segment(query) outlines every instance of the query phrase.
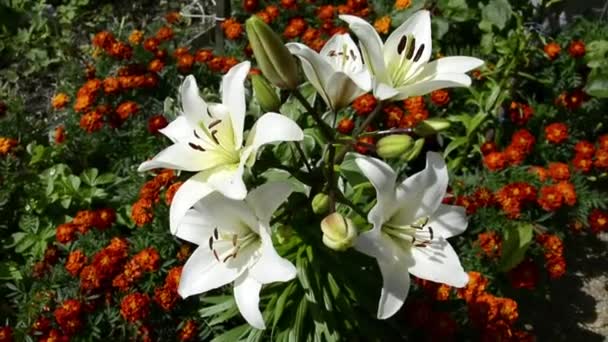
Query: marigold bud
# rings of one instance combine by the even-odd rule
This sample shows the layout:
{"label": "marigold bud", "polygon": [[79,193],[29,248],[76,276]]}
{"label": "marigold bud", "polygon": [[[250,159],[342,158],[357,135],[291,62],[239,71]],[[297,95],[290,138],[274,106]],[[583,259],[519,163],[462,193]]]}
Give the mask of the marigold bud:
{"label": "marigold bud", "polygon": [[273,86],[261,75],[253,75],[251,79],[252,81],[252,85],[255,97],[260,105],[263,111],[268,112],[277,112],[281,106],[281,102]]}
{"label": "marigold bud", "polygon": [[321,222],[321,229],[323,232],[323,236],[322,240],[325,245],[331,249],[338,251],[343,251],[351,247],[357,234],[356,228],[351,220],[342,216],[341,214],[335,212],[325,217]]}
{"label": "marigold bud", "polygon": [[294,59],[283,43],[281,39],[266,23],[256,16],[253,16],[246,21],[246,30],[255,57],[259,67],[266,78],[277,87],[285,89],[296,89],[298,85],[298,78],[297,67]]}
{"label": "marigold bud", "polygon": [[400,156],[409,151],[413,143],[413,139],[408,135],[392,135],[381,138],[377,143],[376,146],[376,152],[381,158],[386,159],[396,158]]}

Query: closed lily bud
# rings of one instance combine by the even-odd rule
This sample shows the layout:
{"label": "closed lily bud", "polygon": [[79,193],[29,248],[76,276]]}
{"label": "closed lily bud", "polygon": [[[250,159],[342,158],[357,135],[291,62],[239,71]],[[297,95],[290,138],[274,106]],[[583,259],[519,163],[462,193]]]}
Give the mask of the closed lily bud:
{"label": "closed lily bud", "polygon": [[421,122],[414,128],[414,132],[420,136],[426,137],[427,136],[433,135],[450,127],[450,123],[448,120],[435,118],[433,119],[428,119]]}
{"label": "closed lily bud", "polygon": [[351,247],[357,234],[356,229],[351,220],[342,216],[341,214],[335,212],[325,217],[321,222],[321,227],[323,234],[322,242],[331,249],[338,251],[343,251]]}
{"label": "closed lily bud", "polygon": [[284,45],[281,39],[269,26],[256,16],[252,16],[246,22],[246,30],[256,61],[263,74],[271,83],[280,88],[285,89],[296,89],[298,85],[298,72],[296,63],[290,52]]}
{"label": "closed lily bud", "polygon": [[328,211],[329,207],[329,197],[327,194],[323,193],[317,193],[319,194],[315,195],[312,201],[312,208],[314,213],[317,214],[322,214]]}
{"label": "closed lily bud", "polygon": [[281,102],[273,86],[261,75],[252,75],[252,84],[254,95],[261,107],[264,112],[277,112],[281,106]]}
{"label": "closed lily bud", "polygon": [[418,157],[418,156],[422,150],[425,141],[424,138],[418,138],[414,143],[414,144],[408,152],[402,155],[400,159],[404,161],[409,161],[413,160]]}
{"label": "closed lily bud", "polygon": [[380,139],[376,144],[376,151],[379,156],[384,159],[388,159],[400,157],[405,153],[409,151],[413,143],[413,139],[408,135],[390,135]]}

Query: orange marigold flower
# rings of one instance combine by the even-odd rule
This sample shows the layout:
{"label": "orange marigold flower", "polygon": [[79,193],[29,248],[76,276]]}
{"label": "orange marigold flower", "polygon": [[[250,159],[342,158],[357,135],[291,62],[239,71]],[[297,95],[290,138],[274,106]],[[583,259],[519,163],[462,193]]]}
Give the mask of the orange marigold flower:
{"label": "orange marigold flower", "polygon": [[161,42],[170,40],[174,37],[174,33],[172,28],[167,26],[163,26],[156,32],[155,37],[157,39]]}
{"label": "orange marigold flower", "polygon": [[533,115],[534,112],[532,107],[524,103],[512,102],[509,109],[509,115],[512,122],[520,126],[525,125],[530,119]]}
{"label": "orange marigold flower", "polygon": [[80,120],[80,127],[88,133],[92,133],[99,130],[103,127],[103,116],[99,112],[95,111],[91,111],[83,115]]}
{"label": "orange marigold flower", "polygon": [[189,73],[191,70],[194,63],[194,56],[190,54],[183,54],[178,57],[177,64],[178,70],[182,73]]}
{"label": "orange marigold flower", "polygon": [[107,77],[103,82],[103,88],[105,93],[108,94],[113,94],[118,93],[121,89],[121,85],[119,79],[115,77]]}
{"label": "orange marigold flower", "polygon": [[574,58],[579,58],[584,56],[586,52],[586,48],[584,42],[580,40],[575,40],[570,43],[570,44],[568,48],[568,51],[570,55]]}
{"label": "orange marigold flower", "polygon": [[246,12],[250,12],[251,13],[255,11],[259,5],[258,0],[243,0],[243,7]]}
{"label": "orange marigold flower", "polygon": [[330,5],[325,5],[319,6],[316,12],[317,18],[318,18],[323,21],[327,21],[332,20],[335,14],[335,8],[333,5],[329,4]]}
{"label": "orange marigold flower", "polygon": [[149,313],[149,303],[150,301],[148,296],[144,294],[138,293],[134,293],[126,296],[122,299],[120,307],[122,307],[120,311],[122,316],[126,321],[131,322],[141,321],[147,317]]}
{"label": "orange marigold flower", "polygon": [[536,239],[542,246],[544,250],[545,257],[548,258],[552,256],[559,256],[563,255],[563,241],[557,235],[553,234],[549,234],[545,233],[546,234],[541,234],[536,237]]}
{"label": "orange marigold flower", "polygon": [[177,182],[168,187],[168,188],[165,194],[165,202],[168,206],[169,205],[171,204],[176,192],[180,188],[183,183],[184,182]]}
{"label": "orange marigold flower", "polygon": [[321,33],[318,29],[310,27],[306,29],[301,38],[304,43],[305,44],[310,46],[316,39],[320,37]]}
{"label": "orange marigold flower", "polygon": [[179,298],[177,292],[165,286],[154,289],[154,301],[165,311],[170,311],[174,306]]}
{"label": "orange marigold flower", "polygon": [[527,154],[531,152],[534,146],[535,142],[535,137],[527,129],[521,129],[513,133],[511,140],[511,145],[522,150]]}
{"label": "orange marigold flower", "polygon": [[114,223],[116,220],[116,214],[114,209],[110,208],[104,208],[97,211],[97,218],[95,224],[96,227],[101,230],[104,230],[111,227]]}
{"label": "orange marigold flower", "polygon": [[585,140],[580,140],[582,141],[577,142],[574,147],[574,151],[576,152],[576,155],[581,155],[579,156],[590,158],[594,155],[595,151],[595,147],[594,144],[589,141]]}
{"label": "orange marigold flower", "polygon": [[481,327],[485,326],[489,322],[493,321],[499,316],[500,303],[500,299],[488,293],[480,293],[479,295],[473,298],[468,303],[468,311],[469,317],[472,322],[475,326]]}
{"label": "orange marigold flower", "polygon": [[511,325],[515,323],[518,318],[518,307],[517,302],[512,299],[508,298],[499,298],[499,317],[506,322]]}
{"label": "orange marigold flower", "polygon": [[581,107],[585,100],[587,99],[588,95],[583,92],[582,90],[578,89],[566,94],[566,95],[564,99],[564,104],[569,110],[573,111]]}
{"label": "orange marigold flower", "polygon": [[402,10],[408,8],[411,4],[411,0],[396,0],[394,5],[395,9],[400,10]]}
{"label": "orange marigold flower", "polygon": [[543,182],[549,177],[549,171],[546,169],[540,166],[531,166],[530,168],[529,166],[528,172],[529,172],[536,175],[539,179],[542,183]]}
{"label": "orange marigold flower", "polygon": [[358,116],[365,116],[371,113],[377,104],[376,98],[372,94],[368,93],[358,97],[353,101],[352,106]]}
{"label": "orange marigold flower", "polygon": [[55,319],[62,330],[64,332],[68,335],[72,335],[76,333],[81,328],[82,324],[81,318],[82,312],[82,304],[78,300],[72,299],[68,299],[63,302],[54,312]]}
{"label": "orange marigold flower", "polygon": [[538,204],[546,211],[555,211],[561,207],[564,200],[563,195],[556,186],[542,186],[539,192]]}
{"label": "orange marigold flower", "polygon": [[[37,332],[44,333],[48,332],[51,328],[52,322],[49,318],[42,316],[41,315],[32,325],[32,329]],[[0,342],[6,342],[10,340],[3,340],[1,334],[0,337]]]}
{"label": "orange marigold flower", "polygon": [[130,34],[128,38],[129,42],[134,45],[136,45],[140,44],[143,40],[144,33],[140,30],[133,30]]}
{"label": "orange marigold flower", "polygon": [[65,264],[65,268],[70,275],[77,277],[81,269],[86,265],[87,259],[86,255],[80,250],[76,250],[71,252],[68,256]]}
{"label": "orange marigold flower", "polygon": [[3,156],[7,155],[14,147],[18,145],[18,141],[12,138],[0,137],[0,155]]}
{"label": "orange marigold flower", "polygon": [[288,39],[292,39],[297,37],[303,34],[307,27],[308,26],[305,20],[299,17],[295,17],[295,18],[290,19],[283,33],[284,37]]}
{"label": "orange marigold flower", "polygon": [[176,257],[179,261],[184,262],[186,261],[191,254],[192,253],[192,249],[190,245],[185,243],[181,245],[177,253]]}
{"label": "orange marigold flower", "polygon": [[210,69],[215,72],[220,72],[224,67],[224,59],[223,57],[215,56],[207,64]]}
{"label": "orange marigold flower", "polygon": [[61,243],[66,244],[75,240],[77,228],[77,226],[71,223],[63,223],[65,224],[60,224],[56,229],[56,240]]}
{"label": "orange marigold flower", "polygon": [[381,34],[386,34],[388,33],[391,26],[391,20],[390,16],[384,16],[379,18],[374,22],[374,26],[377,32]]}
{"label": "orange marigold flower", "polygon": [[159,130],[164,128],[168,125],[168,121],[166,119],[163,115],[159,114],[151,117],[148,120],[148,131],[152,134],[156,134],[160,131]]}
{"label": "orange marigold flower", "polygon": [[121,120],[125,120],[139,111],[139,107],[137,103],[133,101],[126,101],[122,103],[116,108],[116,112]]}
{"label": "orange marigold flower", "polygon": [[488,232],[481,233],[478,235],[477,242],[478,244],[483,251],[486,256],[490,258],[494,258],[500,256],[502,248],[502,238],[494,231],[490,231]]}
{"label": "orange marigold flower", "polygon": [[183,325],[179,332],[178,337],[180,341],[191,341],[195,339],[197,332],[197,328],[196,323],[192,320],[187,320]]}
{"label": "orange marigold flower", "polygon": [[547,56],[550,60],[555,60],[558,56],[561,51],[561,48],[559,44],[555,42],[550,42],[544,46],[544,51]]}
{"label": "orange marigold flower", "polygon": [[243,30],[242,24],[238,22],[235,18],[228,18],[221,24],[224,34],[227,38],[231,40],[235,40],[241,37]]}
{"label": "orange marigold flower", "polygon": [[480,146],[480,150],[484,156],[490,153],[495,152],[498,150],[496,143],[492,141],[486,141]]}
{"label": "orange marigold flower", "polygon": [[570,173],[568,164],[563,163],[559,162],[553,162],[548,164],[548,171],[551,178],[555,181],[566,180],[570,179]]}
{"label": "orange marigold flower", "polygon": [[424,98],[421,96],[415,96],[413,97],[408,97],[407,99],[403,100],[403,104],[406,109],[411,113],[417,112],[426,109]]}
{"label": "orange marigold flower", "polygon": [[268,14],[270,16],[271,20],[275,20],[279,16],[280,12],[280,10],[278,6],[274,5],[268,5],[264,10],[264,12]]}
{"label": "orange marigold flower", "polygon": [[526,153],[521,149],[511,144],[504,149],[503,153],[507,161],[512,165],[519,165],[523,163],[526,158]]}
{"label": "orange marigold flower", "polygon": [[467,215],[471,215],[475,213],[477,209],[477,207],[476,203],[473,198],[466,196],[457,196],[454,202],[454,205],[459,206],[465,207]]}
{"label": "orange marigold flower", "polygon": [[92,44],[100,48],[105,49],[109,48],[116,40],[114,37],[110,32],[106,31],[102,31],[95,34],[95,35],[92,40]]}
{"label": "orange marigold flower", "polygon": [[210,60],[213,56],[213,54],[211,50],[207,49],[200,49],[196,51],[195,56],[195,61],[199,63],[204,63]]}
{"label": "orange marigold flower", "polygon": [[490,190],[490,189],[484,187],[480,187],[473,193],[473,197],[476,205],[480,207],[487,207],[491,206],[495,204],[495,200],[494,195]]}
{"label": "orange marigold flower", "polygon": [[551,279],[557,279],[561,277],[565,274],[566,270],[566,263],[565,259],[561,256],[551,256],[546,262],[546,267],[548,272]]}
{"label": "orange marigold flower", "polygon": [[63,93],[57,93],[52,99],[52,107],[55,109],[61,109],[65,108],[69,101],[69,97],[67,94]]}
{"label": "orange marigold flower", "polygon": [[273,19],[272,18],[268,13],[264,11],[261,11],[255,14],[255,15],[266,24],[270,24],[271,23]]}
{"label": "orange marigold flower", "polygon": [[235,57],[225,57],[223,63],[222,69],[221,71],[222,73],[226,73],[233,67],[239,63],[239,60]]}
{"label": "orange marigold flower", "polygon": [[149,247],[144,249],[137,254],[133,257],[133,263],[137,264],[144,271],[148,272],[152,272],[158,270],[160,263],[160,256],[157,250],[153,247]]}
{"label": "orange marigold flower", "polygon": [[597,168],[604,169],[608,169],[608,149],[598,149],[595,154],[595,160],[592,164]]}
{"label": "orange marigold flower", "polygon": [[282,7],[286,9],[291,10],[297,9],[297,4],[296,0],[281,0],[280,2]]}
{"label": "orange marigold flower", "polygon": [[597,141],[599,146],[599,149],[606,150],[608,150],[608,134],[603,135],[599,136]]}
{"label": "orange marigold flower", "polygon": [[528,260],[523,261],[514,268],[509,271],[508,276],[512,287],[518,289],[522,288],[531,290],[535,289],[538,282],[539,275],[538,268],[533,261],[528,259]]}
{"label": "orange marigold flower", "polygon": [[55,128],[53,136],[54,137],[54,141],[56,144],[60,144],[64,142],[66,137],[64,125],[60,125]]}
{"label": "orange marigold flower", "polygon": [[121,42],[116,42],[114,43],[113,43],[108,52],[111,56],[117,59],[130,59],[132,56],[133,51],[131,46],[128,45]]}
{"label": "orange marigold flower", "polygon": [[177,290],[181,277],[183,266],[178,266],[170,269],[165,279],[165,286],[172,290],[173,291],[177,291]]}
{"label": "orange marigold flower", "polygon": [[483,161],[485,166],[491,171],[498,171],[504,169],[506,166],[506,157],[503,152],[491,152],[483,157]]}
{"label": "orange marigold flower", "polygon": [[545,130],[545,136],[547,140],[552,143],[557,144],[564,142],[568,137],[568,128],[566,124],[562,123],[554,123],[545,127],[544,132]]}
{"label": "orange marigold flower", "polygon": [[450,102],[450,98],[449,93],[447,90],[443,89],[437,89],[439,90],[432,91],[431,94],[431,100],[436,106],[441,107],[445,106],[446,105]]}
{"label": "orange marigold flower", "polygon": [[577,154],[573,160],[572,161],[573,167],[578,170],[584,173],[586,173],[590,171],[593,165],[593,160],[590,158],[584,157]]}
{"label": "orange marigold flower", "polygon": [[9,326],[2,326],[4,327],[0,327],[0,341],[3,342],[12,342],[13,340],[12,328]]}
{"label": "orange marigold flower", "polygon": [[371,149],[375,148],[375,144],[376,142],[374,138],[375,137],[369,136],[359,137],[355,146],[355,150],[361,154],[365,154],[369,153]]}
{"label": "orange marigold flower", "polygon": [[326,42],[326,40],[322,38],[318,38],[316,39],[309,44],[310,48],[317,52],[320,52],[325,44]]}
{"label": "orange marigold flower", "polygon": [[80,275],[80,288],[85,292],[90,292],[101,288],[102,284],[102,280],[100,276],[100,273],[94,265],[89,265],[81,269]]}
{"label": "orange marigold flower", "polygon": [[87,230],[91,227],[95,225],[96,225],[97,221],[98,218],[97,213],[91,210],[82,210],[77,212],[76,216],[73,218],[72,223],[78,226],[81,226],[85,228],[79,228],[79,230]]}
{"label": "orange marigold flower", "polygon": [[170,24],[174,24],[180,21],[182,16],[181,16],[180,12],[176,11],[170,11],[172,12],[168,12],[165,16],[165,20]]}
{"label": "orange marigold flower", "polygon": [[604,231],[608,231],[608,212],[603,211],[599,209],[593,209],[590,214],[588,218],[588,223],[593,233],[597,234]]}
{"label": "orange marigold flower", "polygon": [[469,280],[466,286],[457,290],[459,297],[464,299],[466,302],[470,302],[476,299],[480,295],[485,292],[485,290],[488,284],[488,279],[478,272],[471,271],[468,272]]}
{"label": "orange marigold flower", "polygon": [[131,217],[138,227],[141,227],[153,221],[154,216],[153,209],[153,202],[148,199],[141,199],[133,204],[131,212]]}
{"label": "orange marigold flower", "polygon": [[160,41],[156,38],[152,37],[144,40],[143,46],[145,50],[155,53],[158,49],[159,44],[160,46]]}
{"label": "orange marigold flower", "polygon": [[[403,110],[398,106],[394,104],[390,104],[383,108],[383,112],[385,113],[385,122],[387,127],[391,128],[398,127],[404,115]],[[357,115],[359,112],[356,108]],[[375,98],[371,97],[376,101]],[[367,115],[367,113],[363,115]],[[353,105],[354,108],[354,102]],[[366,94],[369,95],[371,94]],[[365,96],[367,95],[362,95]],[[356,104],[359,105],[361,104]]]}
{"label": "orange marigold flower", "polygon": [[93,104],[95,100],[95,96],[92,94],[83,94],[85,95],[77,96],[77,97],[75,102],[73,108],[76,112],[83,112],[89,109]]}
{"label": "orange marigold flower", "polygon": [[556,184],[557,189],[562,193],[564,200],[564,201],[567,205],[572,206],[576,204],[576,200],[577,198],[575,188],[573,184],[568,181],[561,181]]}

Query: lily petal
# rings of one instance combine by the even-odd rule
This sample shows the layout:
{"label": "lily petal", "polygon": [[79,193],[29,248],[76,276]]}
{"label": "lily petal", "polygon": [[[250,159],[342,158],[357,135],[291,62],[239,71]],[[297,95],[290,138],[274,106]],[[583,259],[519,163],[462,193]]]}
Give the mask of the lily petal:
{"label": "lily petal", "polygon": [[229,107],[234,135],[234,140],[235,146],[239,147],[242,146],[243,138],[244,124],[246,108],[245,99],[245,93],[244,82],[250,69],[250,62],[246,61],[238,64],[231,68],[222,80],[222,103]]}
{"label": "lily petal", "polygon": [[399,91],[391,86],[388,85],[384,83],[380,83],[376,82],[374,84],[374,96],[380,100],[384,100],[391,99],[399,95]]}
{"label": "lily petal", "polygon": [[208,239],[213,233],[214,226],[208,221],[206,216],[195,210],[189,210],[181,221],[175,234],[180,239],[199,245],[204,245],[208,243]]}
{"label": "lily petal", "polygon": [[269,112],[260,117],[255,123],[248,135],[246,146],[251,146],[253,149],[253,154],[260,146],[271,143],[287,141],[301,141],[304,136],[302,129],[291,119],[278,113]]}
{"label": "lily petal", "polygon": [[204,125],[208,125],[211,119],[210,118],[207,111],[207,104],[200,96],[199,89],[197,85],[196,80],[193,75],[188,75],[181,85],[180,90],[183,112],[188,121],[190,126],[200,132],[200,122],[202,121]]}
{"label": "lily petal", "polygon": [[415,247],[411,249],[411,257],[414,264],[407,269],[410,273],[419,278],[445,284],[459,288],[466,286],[468,282],[468,276],[461,266],[458,256],[448,241],[441,237],[439,237],[423,248],[419,248]]}
{"label": "lily petal", "polygon": [[382,54],[383,44],[381,39],[374,28],[366,21],[356,16],[348,15],[340,15],[339,18],[348,23],[351,30],[353,31],[360,41],[360,45],[364,60],[371,73],[375,76],[377,80],[384,83],[388,83],[384,58]]}
{"label": "lily petal", "polygon": [[423,44],[421,56],[418,61],[413,64],[413,68],[421,64],[427,63],[431,57],[432,47],[431,25],[430,12],[426,10],[422,10],[415,13],[398,27],[387,39],[384,46],[384,57],[387,62],[395,58],[400,58],[400,55],[398,51],[398,46],[404,36],[412,35],[415,39],[414,51],[418,51]]}
{"label": "lily petal", "polygon": [[334,71],[333,67],[323,58],[313,50],[301,43],[289,43],[285,45],[291,53],[300,59],[304,73],[307,79],[313,86],[321,96],[327,104],[330,104],[330,99],[326,91],[328,84],[327,79]]}
{"label": "lily petal", "polygon": [[236,279],[234,286],[234,295],[237,306],[241,314],[250,325],[258,329],[265,329],[265,323],[259,307],[259,296],[262,284],[257,281],[246,273],[243,273],[240,277]]}
{"label": "lily petal", "polygon": [[484,61],[478,58],[462,56],[449,56],[451,57],[446,57],[435,60],[425,65],[421,72],[416,77],[421,79],[425,79],[433,75],[444,74],[450,74],[465,73],[475,69],[483,65]]}
{"label": "lily petal", "polygon": [[179,142],[168,147],[160,152],[150,160],[142,163],[137,170],[141,172],[159,168],[166,168],[193,172],[200,171],[212,168],[225,162],[225,156],[213,150],[206,150],[204,151],[196,150],[191,146],[184,142]]}
{"label": "lily petal", "polygon": [[245,271],[245,268],[226,268],[223,263],[217,262],[212,252],[205,244],[196,249],[184,265],[181,275],[178,291],[179,295],[183,298],[209,291],[230,283],[236,279],[241,274]]}
{"label": "lily petal", "polygon": [[468,75],[461,73],[446,73],[433,76],[433,78],[429,80],[417,82],[412,84],[397,88],[399,94],[391,98],[396,101],[405,99],[409,97],[425,95],[435,90],[446,88],[463,87],[467,87],[471,85],[471,80]]}
{"label": "lily petal", "polygon": [[396,200],[399,209],[391,218],[391,222],[400,225],[407,225],[422,217],[432,217],[441,204],[446,192],[448,184],[448,176],[447,167],[441,155],[435,152],[427,152],[426,166],[425,169],[409,177],[401,184],[397,186],[396,195]]}
{"label": "lily petal", "polygon": [[226,197],[237,200],[241,200],[245,198],[247,193],[247,189],[242,178],[244,171],[244,165],[247,158],[246,156],[242,156],[239,165],[223,165],[213,169],[213,173],[209,176],[208,181],[209,185]]}
{"label": "lily petal", "polygon": [[193,135],[192,133],[193,129],[190,125],[187,119],[184,115],[180,115],[174,120],[170,123],[164,128],[158,131],[163,134],[173,142],[182,142],[190,139]]}
{"label": "lily petal", "polygon": [[268,226],[264,226],[260,228],[260,235],[262,242],[261,250],[261,255],[256,264],[251,267],[249,271],[251,276],[261,283],[266,284],[274,282],[285,282],[295,278],[296,274],[296,269],[294,265],[286,259],[278,255],[273,245]]}
{"label": "lily petal", "polygon": [[[241,200],[234,200],[226,197],[217,192],[210,194],[194,205],[195,209],[206,223],[215,227],[219,227],[221,231],[229,232],[237,234],[245,233],[258,226],[258,221],[252,209]],[[181,227],[186,219],[185,217],[180,225]]]}
{"label": "lily petal", "polygon": [[175,194],[170,207],[170,232],[175,235],[177,233],[180,221],[184,218],[184,216],[193,205],[201,199],[213,192],[214,188],[207,183],[208,174],[205,172],[200,172],[190,178],[185,182],[182,185]]}
{"label": "lily petal", "polygon": [[468,223],[466,215],[466,211],[464,207],[441,204],[429,221],[428,225],[431,226],[435,234],[447,239],[447,238],[461,234],[466,230]]}
{"label": "lily petal", "polygon": [[368,215],[368,220],[374,224],[374,229],[379,229],[381,224],[387,221],[393,215],[395,207],[395,190],[396,174],[389,165],[378,159],[364,156],[357,156],[355,162],[364,175],[367,177],[376,190],[377,203],[370,211]]}
{"label": "lily petal", "polygon": [[273,214],[279,207],[289,196],[294,191],[289,182],[271,182],[264,184],[249,192],[245,200],[249,206],[254,210],[256,215],[261,222],[269,222]]}
{"label": "lily petal", "polygon": [[327,89],[328,96],[331,102],[327,104],[333,109],[334,113],[347,106],[355,100],[359,96],[366,92],[357,86],[357,84],[346,74],[342,72],[334,72],[329,78],[327,82],[330,85]]}

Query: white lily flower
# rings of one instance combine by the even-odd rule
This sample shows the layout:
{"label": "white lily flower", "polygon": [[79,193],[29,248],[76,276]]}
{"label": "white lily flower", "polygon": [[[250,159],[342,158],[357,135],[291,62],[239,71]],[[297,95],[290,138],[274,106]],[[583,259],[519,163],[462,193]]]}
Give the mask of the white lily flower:
{"label": "white lily flower", "polygon": [[296,55],[301,61],[302,67],[308,81],[312,84],[328,106],[335,112],[348,105],[357,97],[371,90],[371,77],[364,64],[357,46],[348,34],[336,34],[327,42],[319,53],[300,43],[289,43],[285,45],[292,54]]}
{"label": "white lily flower", "polygon": [[235,199],[245,199],[247,190],[242,178],[245,166],[251,167],[255,162],[257,150],[264,144],[285,141],[298,141],[303,139],[303,132],[294,121],[280,114],[267,112],[258,119],[247,136],[247,141],[243,141],[245,115],[246,111],[244,82],[250,69],[250,62],[242,62],[229,70],[222,80],[222,104],[208,104],[200,97],[195,78],[191,75],[185,79],[180,89],[183,113],[160,132],[172,140],[174,144],[160,152],[152,159],[141,164],[138,170],[143,171],[158,168],[166,168],[187,171],[198,172],[184,183],[175,194],[170,210],[170,232],[175,233],[176,226],[188,210],[199,200],[214,191],[218,191],[227,197]]}
{"label": "white lily flower", "polygon": [[394,100],[400,100],[413,96],[423,95],[438,89],[452,87],[469,87],[472,79],[464,73],[483,65],[483,61],[477,58],[458,56],[441,58],[429,63],[432,47],[430,12],[423,10],[417,12],[391,33],[384,44],[375,29],[366,21],[358,17],[350,15],[339,15],[340,18],[348,23],[352,31],[357,35],[366,65],[374,77],[374,95],[381,100],[389,99]]}
{"label": "white lily flower", "polygon": [[265,323],[259,308],[259,295],[262,285],[274,282],[284,282],[293,279],[296,274],[296,266],[278,255],[272,244],[269,222],[274,211],[285,201],[292,191],[291,186],[283,181],[265,184],[250,192],[244,200],[234,200],[215,192],[196,203],[193,209],[189,210],[177,229],[177,236],[182,239],[199,245],[184,265],[177,293],[184,298],[209,291],[234,282],[234,295],[238,309],[249,324],[258,329],[265,329]]}
{"label": "white lily flower", "polygon": [[378,318],[385,319],[395,314],[402,306],[407,296],[410,285],[410,280],[406,270],[416,277],[456,287],[464,287],[468,281],[468,275],[463,269],[456,253],[446,239],[464,232],[467,226],[466,214],[463,207],[442,204],[448,183],[447,168],[443,159],[438,153],[428,152],[425,169],[411,176],[401,183],[396,185],[396,173],[384,162],[374,158],[361,156],[356,158],[356,164],[376,189],[377,203],[368,214],[368,221],[374,225],[371,230],[360,235],[355,243],[355,249],[376,259],[383,278],[383,286],[379,303]]}

